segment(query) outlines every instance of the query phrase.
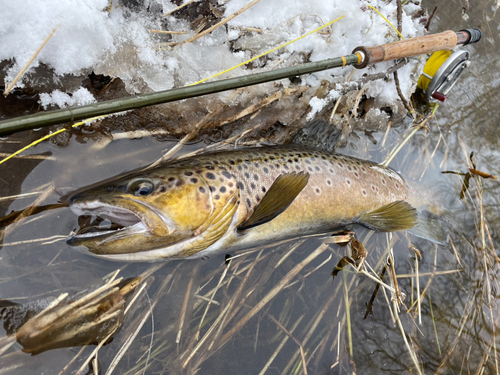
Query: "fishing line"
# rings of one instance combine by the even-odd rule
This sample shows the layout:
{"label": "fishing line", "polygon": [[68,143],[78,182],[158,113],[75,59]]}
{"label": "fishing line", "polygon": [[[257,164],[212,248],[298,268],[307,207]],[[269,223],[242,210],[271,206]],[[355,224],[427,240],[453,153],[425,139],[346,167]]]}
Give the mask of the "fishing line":
{"label": "fishing line", "polygon": [[425,91],[426,91],[431,80],[434,77],[438,70],[451,55],[453,51],[445,50],[434,52],[428,60],[424,67],[423,72],[418,81],[417,87]]}
{"label": "fishing line", "polygon": [[[215,77],[219,76],[251,62],[257,59],[273,52],[321,30],[346,17],[343,15],[299,37],[274,48],[256,56],[235,66],[194,83],[189,84],[188,86],[193,86],[202,83]],[[66,128],[62,128],[54,132],[49,134],[35,141],[10,155],[0,161],[0,165],[30,148],[56,135],[66,131]],[[73,128],[112,116],[115,114],[110,114],[108,115],[103,115],[95,117],[76,123],[72,125]]]}

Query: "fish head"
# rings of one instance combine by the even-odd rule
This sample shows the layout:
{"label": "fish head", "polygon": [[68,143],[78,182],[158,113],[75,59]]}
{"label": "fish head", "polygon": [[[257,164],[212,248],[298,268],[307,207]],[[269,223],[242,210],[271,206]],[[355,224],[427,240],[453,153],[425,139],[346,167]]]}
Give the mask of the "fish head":
{"label": "fish head", "polygon": [[83,246],[95,254],[127,254],[167,247],[197,235],[200,229],[209,217],[213,209],[211,202],[208,186],[205,187],[200,179],[193,176],[194,172],[173,168],[158,168],[109,180],[100,184],[81,189],[67,197],[67,202],[72,211],[89,221],[89,218],[95,218],[92,225],[82,225],[78,232],[67,240],[68,244],[75,246]]}

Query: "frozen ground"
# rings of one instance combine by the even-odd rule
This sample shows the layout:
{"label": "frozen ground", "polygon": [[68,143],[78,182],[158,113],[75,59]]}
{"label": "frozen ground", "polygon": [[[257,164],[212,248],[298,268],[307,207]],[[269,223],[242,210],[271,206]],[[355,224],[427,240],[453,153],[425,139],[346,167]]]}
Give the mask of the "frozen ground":
{"label": "frozen ground", "polygon": [[[166,0],[124,0],[120,2],[104,0],[25,0],[22,8],[15,2],[4,1],[0,15],[0,61],[12,61],[4,66],[5,86],[9,84],[54,28],[54,34],[32,63],[31,67],[18,83],[18,87],[29,86],[34,77],[33,69],[42,63],[50,69],[53,82],[57,83],[61,77],[87,75],[92,71],[124,80],[126,90],[132,94],[163,90],[186,85],[220,72],[306,33],[341,16],[345,18],[324,29],[258,60],[250,65],[238,68],[216,79],[276,68],[348,54],[359,45],[377,45],[397,40],[397,35],[386,22],[367,5],[373,5],[396,26],[396,2],[379,0],[359,1],[289,0],[285,1],[263,0],[215,31],[193,42],[177,45],[171,45],[186,40],[196,35],[196,28],[208,27],[237,11],[247,4],[249,0],[201,0],[180,11],[164,16],[178,5]],[[305,94],[308,106],[307,120],[312,119],[317,112],[340,96],[340,89],[353,69],[331,70],[309,75],[300,84],[317,89],[323,83],[330,82],[319,96],[315,90]],[[46,107],[51,105],[62,106],[87,104],[94,100],[92,94],[78,85],[57,91],[47,85],[47,91],[41,90],[39,103]],[[387,81],[379,80],[368,83],[364,94],[377,100],[372,107],[377,109],[394,103],[399,99],[391,76]],[[403,8],[403,37],[408,38],[423,34],[420,7],[410,0]],[[400,70],[401,90],[407,98],[413,90],[420,59],[414,59]],[[394,62],[388,62],[363,70],[355,71],[350,79],[354,81],[364,74],[385,71]],[[250,96],[266,95],[273,91],[274,83],[254,87]],[[239,99],[227,93],[217,95],[217,100],[237,103]],[[150,30],[188,32],[184,34],[159,34]],[[387,114],[374,111],[371,116],[387,117]],[[280,86],[286,88],[291,83],[284,79]]]}

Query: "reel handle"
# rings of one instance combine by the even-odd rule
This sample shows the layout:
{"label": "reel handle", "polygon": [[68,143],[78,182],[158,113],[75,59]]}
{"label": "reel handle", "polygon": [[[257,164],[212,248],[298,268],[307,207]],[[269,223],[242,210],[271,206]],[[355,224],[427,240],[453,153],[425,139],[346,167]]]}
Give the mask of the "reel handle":
{"label": "reel handle", "polygon": [[352,53],[360,52],[365,55],[362,62],[353,66],[360,69],[372,64],[384,61],[392,60],[435,52],[441,50],[451,50],[458,44],[464,45],[477,42],[481,39],[482,33],[480,29],[470,29],[457,32],[449,30],[436,34],[432,34],[372,47],[360,46],[354,49]]}

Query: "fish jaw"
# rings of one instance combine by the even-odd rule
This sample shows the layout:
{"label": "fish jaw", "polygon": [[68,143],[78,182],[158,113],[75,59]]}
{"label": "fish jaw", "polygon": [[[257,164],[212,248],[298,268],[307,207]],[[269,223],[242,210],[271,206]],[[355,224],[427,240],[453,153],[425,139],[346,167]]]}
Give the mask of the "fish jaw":
{"label": "fish jaw", "polygon": [[174,225],[169,218],[146,203],[127,198],[114,198],[109,201],[103,200],[86,200],[77,196],[70,200],[70,207],[76,215],[91,215],[110,220],[113,224],[117,224],[123,228],[111,230],[100,230],[96,232],[78,233],[68,238],[67,243],[72,246],[84,246],[91,252],[95,254],[120,254],[140,251],[145,247],[157,247],[167,243],[174,243],[191,235],[174,229]]}

